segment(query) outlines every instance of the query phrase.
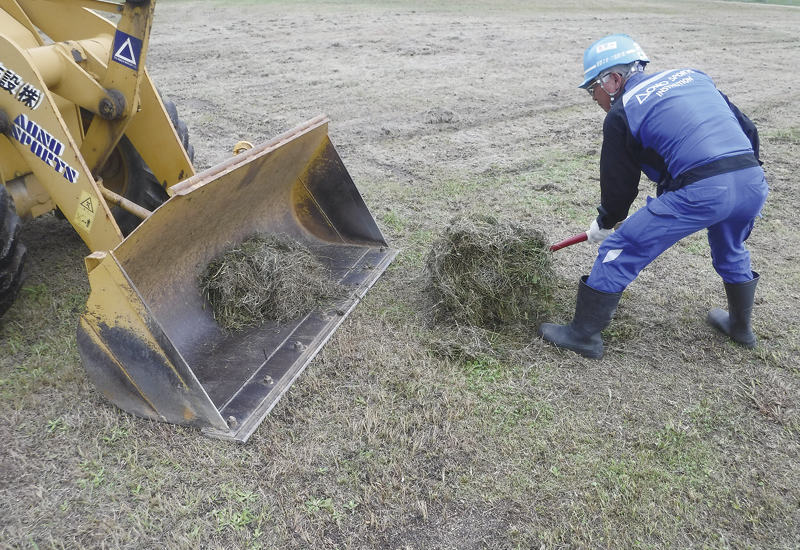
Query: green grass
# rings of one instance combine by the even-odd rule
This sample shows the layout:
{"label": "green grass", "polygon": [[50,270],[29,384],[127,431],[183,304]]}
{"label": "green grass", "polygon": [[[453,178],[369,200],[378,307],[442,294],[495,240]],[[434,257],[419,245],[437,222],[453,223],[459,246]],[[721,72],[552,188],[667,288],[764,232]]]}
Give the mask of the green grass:
{"label": "green grass", "polygon": [[789,128],[783,128],[764,133],[767,140],[772,140],[780,142],[786,142],[794,144],[800,143],[800,128],[796,127]]}
{"label": "green grass", "polygon": [[[518,548],[787,549],[800,538],[800,344],[797,315],[797,232],[790,229],[797,213],[797,97],[791,93],[794,41],[768,42],[784,63],[766,88],[738,78],[740,69],[757,73],[763,60],[743,53],[763,43],[765,27],[776,33],[797,28],[794,10],[765,10],[731,2],[729,17],[703,23],[714,2],[617,3],[565,6],[512,3],[469,4],[248,2],[246,11],[221,2],[160,2],[152,47],[191,59],[196,31],[228,61],[241,58],[243,45],[214,34],[216,26],[264,43],[237,75],[209,81],[187,78],[178,63],[161,68],[164,91],[174,98],[226,106],[238,89],[258,89],[273,110],[252,124],[281,124],[322,108],[333,109],[332,137],[386,239],[401,253],[244,446],[206,438],[196,430],[136,418],[111,406],[86,378],[75,344],[75,326],[89,290],[82,259],[87,251],[73,230],[54,217],[24,222],[30,272],[23,294],[0,324],[0,549],[101,548],[399,549]],[[705,324],[707,309],[724,306],[724,290],[710,263],[703,233],[670,249],[625,291],[615,318],[603,334],[607,354],[602,361],[587,360],[543,343],[533,325],[509,333],[433,324],[422,288],[424,260],[434,241],[454,217],[475,212],[534,225],[555,241],[585,229],[596,214],[599,134],[602,120],[573,85],[584,43],[606,31],[611,20],[670,46],[647,52],[654,57],[718,56],[694,45],[724,44],[737,63],[714,65],[758,121],[772,194],[749,242],[756,268],[762,272],[753,324],[761,345],[752,351],[731,344]],[[577,282],[595,260],[592,246],[573,246],[554,255],[557,277],[550,317],[556,322],[571,319]],[[207,149],[226,150],[245,135],[239,125],[253,110],[215,113],[194,112],[190,130]],[[392,81],[354,80],[354,95],[301,83],[326,80],[349,48],[354,69]],[[438,104],[460,116],[455,129],[423,122],[419,114]],[[288,94],[268,65],[289,59],[294,89]],[[408,44],[436,42],[441,56],[399,56]],[[420,72],[429,58],[441,60],[426,68],[436,77],[421,106]],[[185,22],[211,8],[214,20]],[[494,71],[509,79],[502,86],[493,81]],[[483,140],[458,141],[464,131]]]}

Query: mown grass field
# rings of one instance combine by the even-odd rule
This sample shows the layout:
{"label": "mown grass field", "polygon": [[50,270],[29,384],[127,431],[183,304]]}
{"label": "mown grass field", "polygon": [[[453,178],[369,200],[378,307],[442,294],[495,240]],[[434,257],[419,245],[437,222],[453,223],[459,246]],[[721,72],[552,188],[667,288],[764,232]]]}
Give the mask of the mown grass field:
{"label": "mown grass field", "polygon": [[[750,3],[693,1],[517,2],[248,2],[240,7],[212,1],[160,0],[147,64],[162,93],[179,104],[202,169],[225,159],[238,139],[265,140],[324,111],[331,117],[331,137],[387,239],[401,254],[244,446],[209,439],[194,430],[138,419],[109,405],[87,379],[76,350],[75,329],[89,290],[83,263],[87,250],[70,225],[51,216],[25,222],[23,237],[30,251],[28,283],[0,327],[0,548],[499,549],[609,548],[791,549],[800,547],[800,355],[797,270],[800,149],[798,8]],[[578,278],[589,271],[596,250],[584,243],[553,254],[556,286],[545,315],[513,330],[489,331],[434,322],[423,265],[433,243],[456,215],[478,213],[526,224],[557,241],[586,229],[596,214],[602,112],[577,88],[583,47],[610,32],[627,32],[639,41],[652,60],[651,71],[688,65],[706,71],[759,128],[771,195],[748,244],[761,276],[753,321],[761,346],[751,351],[730,344],[705,323],[707,310],[725,305],[722,285],[711,266],[705,235],[693,235],[664,254],[626,290],[614,321],[604,333],[606,356],[597,362],[549,347],[534,335],[538,320],[569,321]],[[653,190],[644,179],[638,205]]]}

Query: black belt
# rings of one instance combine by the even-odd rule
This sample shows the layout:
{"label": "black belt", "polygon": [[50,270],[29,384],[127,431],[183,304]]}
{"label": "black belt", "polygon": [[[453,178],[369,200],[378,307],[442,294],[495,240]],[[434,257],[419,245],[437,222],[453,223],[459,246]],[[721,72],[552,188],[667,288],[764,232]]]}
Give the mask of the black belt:
{"label": "black belt", "polygon": [[700,180],[726,173],[762,165],[753,153],[747,153],[730,157],[721,158],[685,171],[673,179],[668,179],[659,186],[661,192],[668,191],[675,191]]}

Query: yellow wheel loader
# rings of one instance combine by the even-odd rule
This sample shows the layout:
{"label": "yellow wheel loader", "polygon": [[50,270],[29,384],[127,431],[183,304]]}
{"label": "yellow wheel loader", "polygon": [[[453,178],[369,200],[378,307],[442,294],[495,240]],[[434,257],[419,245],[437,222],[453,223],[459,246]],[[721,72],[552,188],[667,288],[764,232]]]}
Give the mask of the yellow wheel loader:
{"label": "yellow wheel loader", "polygon": [[[77,330],[78,348],[89,378],[112,404],[141,417],[200,428],[209,436],[244,442],[395,257],[328,137],[326,117],[318,117],[270,141],[251,148],[204,172],[194,173],[185,124],[178,119],[174,105],[161,99],[144,67],[156,0],[132,0],[122,3],[99,0],[0,0],[0,191],[0,316],[11,306],[23,283],[26,248],[19,240],[20,221],[55,211],[67,218],[92,252],[86,259],[91,293]],[[284,235],[305,244],[345,290],[345,299],[290,322],[267,325],[233,333],[220,327],[199,288],[198,273],[211,261],[254,234]]]}

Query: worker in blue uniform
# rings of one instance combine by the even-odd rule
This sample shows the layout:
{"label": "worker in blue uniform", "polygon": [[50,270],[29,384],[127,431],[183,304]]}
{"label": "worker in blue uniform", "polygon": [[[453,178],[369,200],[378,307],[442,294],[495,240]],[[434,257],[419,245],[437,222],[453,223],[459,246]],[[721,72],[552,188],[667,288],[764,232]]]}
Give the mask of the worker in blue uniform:
{"label": "worker in blue uniform", "polygon": [[[723,280],[729,310],[713,309],[707,314],[710,324],[741,345],[754,348],[758,342],[751,328],[751,312],[759,274],[752,271],[750,255],[744,245],[766,200],[768,188],[759,159],[758,133],[753,123],[718,90],[709,76],[695,69],[677,69],[646,76],[644,69],[649,60],[639,45],[627,35],[617,34],[600,39],[584,52],[584,81],[580,84],[607,114],[604,121],[600,168],[600,212],[587,232],[588,242],[601,243],[591,273],[580,279],[574,318],[568,325],[545,323],[539,327],[539,334],[547,341],[590,358],[602,358],[604,349],[600,333],[611,321],[623,290],[660,254],[684,237],[706,228],[714,268]],[[657,183],[657,198],[647,197],[647,205],[629,216],[629,209],[637,195],[641,172]]]}

